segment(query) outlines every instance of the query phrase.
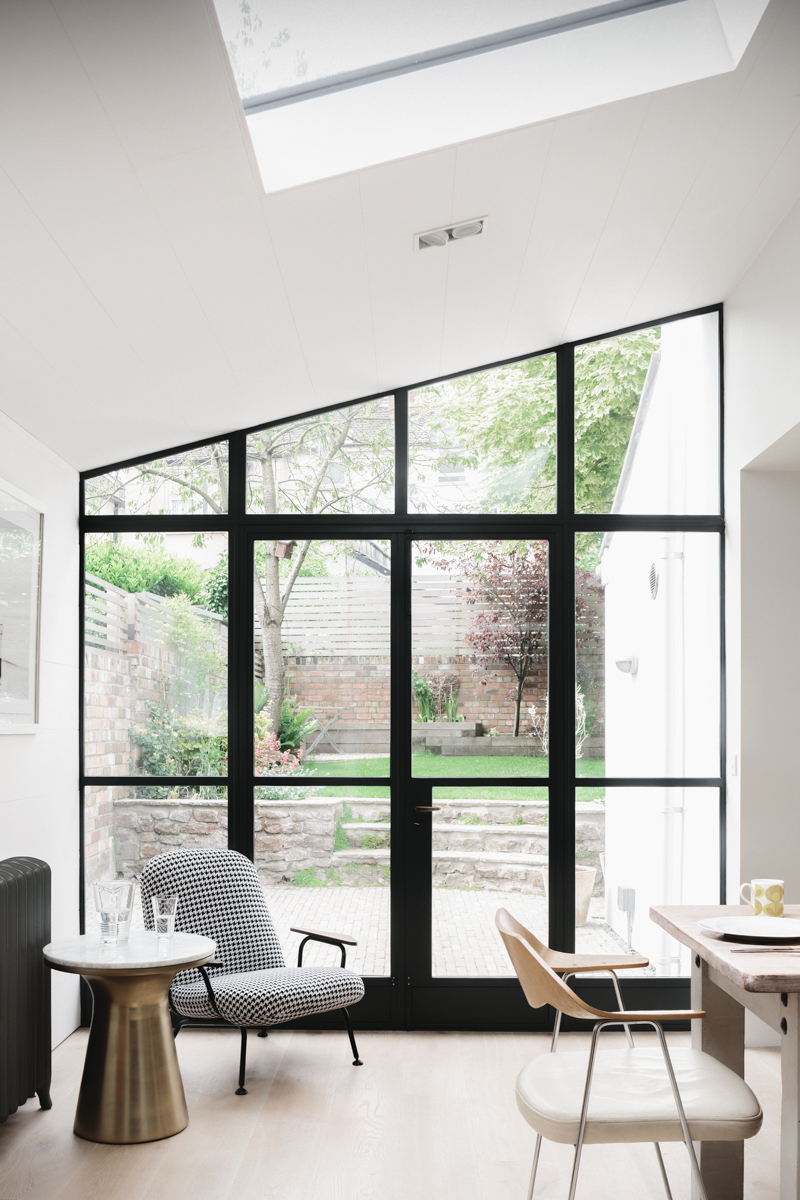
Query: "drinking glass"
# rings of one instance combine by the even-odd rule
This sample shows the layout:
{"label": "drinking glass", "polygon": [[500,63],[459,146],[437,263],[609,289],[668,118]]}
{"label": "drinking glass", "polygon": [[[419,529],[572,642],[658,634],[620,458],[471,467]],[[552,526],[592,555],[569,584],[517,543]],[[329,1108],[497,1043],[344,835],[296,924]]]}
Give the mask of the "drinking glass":
{"label": "drinking glass", "polygon": [[100,940],[102,944],[114,944],[127,941],[136,887],[135,881],[117,881],[94,882],[95,905],[100,919]]}
{"label": "drinking glass", "polygon": [[152,902],[156,931],[159,938],[168,938],[173,935],[179,898],[177,895],[157,895],[152,898]]}

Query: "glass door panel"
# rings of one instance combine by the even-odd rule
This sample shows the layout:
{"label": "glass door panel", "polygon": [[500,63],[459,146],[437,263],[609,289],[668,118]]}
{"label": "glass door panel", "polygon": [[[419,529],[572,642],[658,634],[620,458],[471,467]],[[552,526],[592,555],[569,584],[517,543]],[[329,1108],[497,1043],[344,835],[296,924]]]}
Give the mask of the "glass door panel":
{"label": "glass door panel", "polygon": [[206,533],[198,545],[192,533],[176,530],[158,534],[91,534],[85,539],[84,618],[84,766],[87,777],[160,777],[225,776],[227,772],[228,712],[228,535],[222,531]]}
{"label": "glass door panel", "polygon": [[[255,863],[288,965],[295,965],[302,935],[292,931],[293,926],[343,933],[357,940],[357,946],[347,948],[347,966],[366,976],[390,975],[390,873],[391,835],[389,787],[372,786],[309,786],[305,781],[301,786],[271,784],[255,788]],[[304,949],[303,965],[339,965],[339,950],[330,946],[310,941]]]}
{"label": "glass door panel", "polygon": [[412,774],[418,778],[547,776],[549,724],[548,695],[548,545],[546,541],[416,541],[412,548]]}
{"label": "glass door panel", "polygon": [[684,976],[690,974],[690,953],[650,920],[649,911],[653,905],[711,905],[719,903],[719,790],[715,788],[649,787],[606,788],[604,799],[586,799],[583,794],[594,789],[578,788],[576,808],[576,950],[589,953],[633,954],[649,958],[651,965],[635,974],[649,976]]}
{"label": "glass door panel", "polygon": [[[86,933],[99,933],[99,917],[96,911],[93,884],[100,881],[117,879],[138,880],[146,863],[157,855],[183,850],[224,849],[228,843],[228,789],[225,785],[197,786],[188,778],[180,783],[172,782],[162,785],[104,784],[102,780],[84,789],[84,891]],[[132,930],[142,930],[144,926],[140,892],[137,888],[131,922]]]}
{"label": "glass door panel", "polygon": [[719,773],[720,687],[719,534],[701,532],[619,532],[584,535],[576,570],[577,617],[576,638],[578,717],[576,727],[577,775],[584,776],[716,777]]}
{"label": "glass door panel", "polygon": [[432,974],[437,977],[474,977],[513,976],[513,969],[493,919],[498,908],[505,907],[546,944],[548,940],[548,887],[549,809],[547,788],[461,788],[433,788],[432,805],[439,809],[432,814]]}
{"label": "glass door panel", "polygon": [[255,546],[256,574],[254,648],[255,698],[254,731],[255,774],[261,776],[388,776],[390,728],[390,552],[388,541],[332,540],[296,541],[256,541]]}

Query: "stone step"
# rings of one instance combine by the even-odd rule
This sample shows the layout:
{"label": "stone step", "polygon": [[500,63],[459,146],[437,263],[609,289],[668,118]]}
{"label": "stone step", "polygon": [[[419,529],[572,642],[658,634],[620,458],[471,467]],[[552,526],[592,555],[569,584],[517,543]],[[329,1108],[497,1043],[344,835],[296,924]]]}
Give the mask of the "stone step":
{"label": "stone step", "polygon": [[[548,802],[544,800],[531,801],[464,799],[442,800],[434,797],[432,804],[439,806],[440,811],[434,815],[436,824],[453,823],[462,828],[462,817],[478,817],[482,825],[509,825],[521,816],[524,826],[541,826],[548,816]],[[390,806],[389,799],[366,799],[342,797],[341,802],[348,807],[353,816],[365,821],[378,821],[382,813],[389,816]],[[599,801],[581,801],[576,803],[576,816],[579,826],[590,822],[598,826],[598,836],[603,836],[601,831],[605,820],[605,806]]]}
{"label": "stone step", "polygon": [[[513,866],[528,869],[538,869],[548,864],[548,856],[540,854],[520,854],[508,855],[500,853],[434,850],[432,854],[433,863],[453,863],[462,862],[489,864],[500,866]],[[389,863],[391,852],[389,848],[369,849],[353,849],[333,852],[332,863],[361,862],[367,864]]]}
{"label": "stone step", "polygon": [[[547,826],[489,825],[434,824],[432,828],[434,851],[484,851],[501,854],[540,854],[546,852],[549,830]],[[389,845],[391,829],[387,822],[344,822],[342,828],[352,848],[362,848],[364,836],[376,843],[373,849]]]}
{"label": "stone step", "polygon": [[366,836],[373,840],[377,839],[380,845],[374,848],[389,847],[391,828],[389,823],[380,821],[372,822],[363,821],[361,822],[343,822],[342,827],[350,846],[356,848],[362,848],[362,837]]}
{"label": "stone step", "polygon": [[[464,889],[478,888],[491,891],[544,895],[542,869],[548,866],[547,854],[500,853],[487,851],[446,850],[434,849],[432,853],[431,886]],[[331,865],[343,869],[349,866],[390,866],[390,848],[368,849],[351,848],[333,853]],[[603,895],[602,874],[598,869],[593,893],[597,899]]]}

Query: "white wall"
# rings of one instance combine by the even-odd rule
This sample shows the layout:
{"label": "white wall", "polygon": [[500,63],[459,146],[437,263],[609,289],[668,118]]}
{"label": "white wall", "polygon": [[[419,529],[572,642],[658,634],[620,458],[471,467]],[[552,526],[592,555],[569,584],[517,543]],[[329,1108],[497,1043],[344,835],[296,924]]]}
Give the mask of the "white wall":
{"label": "white wall", "polygon": [[800,717],[800,637],[797,630],[800,605],[800,440],[796,427],[800,421],[800,284],[800,206],[795,207],[760,253],[726,302],[726,490],[728,566],[729,900],[734,903],[740,881],[765,873],[786,878],[788,903],[800,904],[800,783],[797,773]]}
{"label": "white wall", "polygon": [[[53,872],[52,935],[54,939],[78,933],[79,917],[78,698],[78,472],[0,412],[0,478],[34,497],[44,514],[39,726],[36,734],[0,736],[0,859],[15,855],[29,855],[47,860]],[[53,972],[53,1040],[56,1045],[79,1024],[77,977]]]}

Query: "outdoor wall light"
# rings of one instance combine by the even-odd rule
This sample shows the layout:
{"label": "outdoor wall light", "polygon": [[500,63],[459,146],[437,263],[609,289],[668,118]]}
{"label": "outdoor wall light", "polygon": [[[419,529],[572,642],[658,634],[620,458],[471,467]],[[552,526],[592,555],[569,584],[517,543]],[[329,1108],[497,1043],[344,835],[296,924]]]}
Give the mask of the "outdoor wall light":
{"label": "outdoor wall light", "polygon": [[638,668],[638,658],[634,654],[616,661],[616,666],[621,672],[632,675],[636,675]]}

